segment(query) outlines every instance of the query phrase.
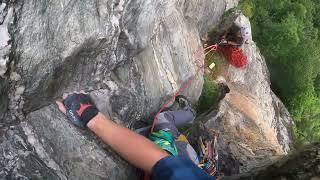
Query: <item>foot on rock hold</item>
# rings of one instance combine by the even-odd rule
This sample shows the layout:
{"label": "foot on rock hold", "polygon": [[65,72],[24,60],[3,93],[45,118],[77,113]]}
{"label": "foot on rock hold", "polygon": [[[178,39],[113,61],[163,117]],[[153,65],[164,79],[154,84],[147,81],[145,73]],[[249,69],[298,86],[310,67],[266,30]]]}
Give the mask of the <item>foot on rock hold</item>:
{"label": "foot on rock hold", "polygon": [[183,108],[187,106],[191,106],[191,104],[189,100],[187,99],[188,98],[182,95],[178,95],[175,99],[175,101],[179,103],[180,108]]}

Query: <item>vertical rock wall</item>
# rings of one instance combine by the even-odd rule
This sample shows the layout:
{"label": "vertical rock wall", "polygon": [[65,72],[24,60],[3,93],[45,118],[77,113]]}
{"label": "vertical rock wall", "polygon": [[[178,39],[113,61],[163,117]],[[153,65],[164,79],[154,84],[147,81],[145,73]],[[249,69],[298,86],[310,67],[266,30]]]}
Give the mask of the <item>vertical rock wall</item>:
{"label": "vertical rock wall", "polygon": [[[258,48],[252,40],[247,44],[243,44],[243,49],[248,58],[248,64],[246,68],[240,69],[227,64],[217,81],[227,84],[230,89],[230,93],[221,101],[218,109],[218,113],[211,112],[198,119],[206,123],[207,126],[216,130],[220,133],[220,156],[222,173],[227,175],[234,174],[241,172],[246,172],[262,165],[269,160],[272,161],[275,157],[285,155],[291,150],[293,142],[293,133],[292,129],[293,121],[288,111],[282,103],[271,90],[270,85],[269,72],[264,58],[261,54]],[[242,26],[250,27],[250,23],[248,19],[241,14],[234,22]]]}
{"label": "vertical rock wall", "polygon": [[202,74],[195,74],[197,68],[195,64],[194,52],[198,51],[201,47],[200,38],[208,28],[216,25],[229,4],[238,2],[233,0],[220,0],[190,1],[178,0],[172,1],[162,0],[158,1],[148,0],[98,0],[94,1],[66,0],[28,0],[15,1],[11,0],[10,5],[15,18],[10,33],[12,37],[10,58],[5,62],[6,72],[4,79],[0,84],[1,91],[4,98],[9,99],[8,106],[8,111],[2,120],[4,126],[1,130],[0,153],[0,178],[9,179],[29,178],[50,179],[136,179],[135,171],[132,167],[99,141],[89,132],[80,130],[72,126],[52,103],[65,92],[84,90],[90,93],[94,98],[101,110],[123,126],[129,126],[134,122],[142,119],[146,120],[152,114],[185,82],[194,74],[196,78],[191,86],[185,93],[193,102],[197,100],[202,90]]}

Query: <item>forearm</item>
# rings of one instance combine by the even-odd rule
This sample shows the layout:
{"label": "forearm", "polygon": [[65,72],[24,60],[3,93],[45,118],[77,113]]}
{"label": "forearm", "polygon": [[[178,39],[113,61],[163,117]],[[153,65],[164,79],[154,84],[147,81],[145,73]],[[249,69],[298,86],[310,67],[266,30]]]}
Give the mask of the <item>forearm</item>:
{"label": "forearm", "polygon": [[128,129],[118,125],[107,118],[101,113],[100,113],[95,117],[87,124],[88,128],[94,132],[98,136],[115,151],[122,157],[128,161],[135,166],[149,172],[151,172],[153,166],[161,159],[169,155],[168,153],[160,148],[152,142],[146,138]]}
{"label": "forearm", "polygon": [[227,41],[227,44],[235,46],[239,46],[239,44],[232,41]]}

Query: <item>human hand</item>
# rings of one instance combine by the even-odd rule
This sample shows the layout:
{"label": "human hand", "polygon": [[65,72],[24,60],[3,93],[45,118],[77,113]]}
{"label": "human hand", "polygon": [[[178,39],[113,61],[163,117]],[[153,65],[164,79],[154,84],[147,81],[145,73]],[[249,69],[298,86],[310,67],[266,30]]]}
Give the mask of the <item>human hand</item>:
{"label": "human hand", "polygon": [[83,128],[87,127],[88,122],[97,115],[99,111],[93,102],[89,95],[88,95],[84,93],[73,93],[71,94],[67,94],[63,96],[63,101],[56,101],[57,104],[60,111],[64,113],[73,124],[81,128]]}

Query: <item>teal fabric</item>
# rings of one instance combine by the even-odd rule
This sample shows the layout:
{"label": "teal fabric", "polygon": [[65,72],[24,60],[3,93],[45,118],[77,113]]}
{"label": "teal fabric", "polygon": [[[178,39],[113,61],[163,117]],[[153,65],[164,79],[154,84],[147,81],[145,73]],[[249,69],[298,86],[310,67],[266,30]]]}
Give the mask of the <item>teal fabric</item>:
{"label": "teal fabric", "polygon": [[172,133],[167,131],[161,130],[160,131],[154,132],[151,133],[149,137],[150,141],[151,139],[152,141],[163,149],[167,151],[173,155],[173,156],[177,156],[178,155],[178,151],[176,146],[175,143],[175,139]]}

